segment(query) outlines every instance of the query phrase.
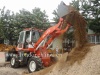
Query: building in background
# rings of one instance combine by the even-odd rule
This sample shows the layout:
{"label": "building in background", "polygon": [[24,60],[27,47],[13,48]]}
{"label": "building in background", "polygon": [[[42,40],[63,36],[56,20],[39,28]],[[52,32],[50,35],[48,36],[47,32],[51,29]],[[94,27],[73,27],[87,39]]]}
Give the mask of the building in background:
{"label": "building in background", "polygon": [[88,30],[88,39],[90,43],[99,44],[100,44],[100,34],[96,34],[96,33],[89,29]]}
{"label": "building in background", "polygon": [[[60,50],[61,49],[65,49],[63,50],[67,51],[71,48],[74,47],[75,43],[75,41],[73,40],[68,39],[67,37],[63,38],[61,37],[63,36],[60,36],[58,37],[54,40],[51,48],[54,50],[58,44]],[[88,35],[87,38],[90,43],[96,44],[100,44],[100,34],[97,34],[92,31],[93,30],[88,29],[88,33],[87,31]],[[50,22],[51,27],[52,26],[56,24],[56,22]],[[73,28],[69,28],[71,29],[69,30],[73,32]]]}

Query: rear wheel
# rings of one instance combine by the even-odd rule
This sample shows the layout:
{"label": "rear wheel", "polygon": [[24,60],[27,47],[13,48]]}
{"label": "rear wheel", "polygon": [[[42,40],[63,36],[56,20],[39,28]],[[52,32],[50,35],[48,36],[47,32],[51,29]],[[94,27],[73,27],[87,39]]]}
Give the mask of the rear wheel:
{"label": "rear wheel", "polygon": [[9,52],[6,52],[5,55],[5,61],[10,61],[10,56]]}
{"label": "rear wheel", "polygon": [[19,61],[17,61],[15,57],[12,57],[10,63],[11,67],[14,68],[18,68],[19,66]]}

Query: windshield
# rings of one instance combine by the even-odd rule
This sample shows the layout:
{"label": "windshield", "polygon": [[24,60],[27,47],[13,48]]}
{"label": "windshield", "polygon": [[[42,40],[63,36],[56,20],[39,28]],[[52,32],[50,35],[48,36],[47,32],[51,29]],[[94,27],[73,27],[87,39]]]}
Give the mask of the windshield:
{"label": "windshield", "polygon": [[24,37],[25,33],[24,32],[20,32],[20,34],[18,42],[20,43],[24,43]]}
{"label": "windshield", "polygon": [[39,32],[36,31],[32,33],[32,40],[33,42],[37,42],[40,37]]}

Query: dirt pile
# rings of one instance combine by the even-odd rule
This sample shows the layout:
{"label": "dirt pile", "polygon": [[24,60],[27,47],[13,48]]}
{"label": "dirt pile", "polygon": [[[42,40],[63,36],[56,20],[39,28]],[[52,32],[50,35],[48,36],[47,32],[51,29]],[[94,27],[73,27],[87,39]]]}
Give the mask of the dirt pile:
{"label": "dirt pile", "polygon": [[9,51],[13,49],[14,48],[16,47],[11,45],[0,44],[0,53],[1,51],[4,52]]}
{"label": "dirt pile", "polygon": [[65,16],[64,17],[65,21],[64,22],[64,26],[68,25],[66,24],[68,23],[72,25],[74,30],[73,35],[74,35],[75,45],[74,49],[69,53],[68,57],[67,61],[68,59],[68,63],[69,61],[71,65],[78,61],[79,62],[83,61],[81,60],[84,59],[87,53],[89,52],[90,48],[90,44],[89,44],[87,39],[86,24],[87,24],[85,20],[79,12],[75,10],[72,11]]}
{"label": "dirt pile", "polygon": [[89,49],[91,49],[89,53],[87,54],[85,59],[83,59],[81,64],[77,63],[78,62],[75,63],[71,66],[70,67],[67,62],[66,64],[65,61],[60,60],[60,62],[58,62],[52,70],[48,73],[45,75],[100,75],[100,61],[99,63],[100,57],[100,52],[99,54],[100,45],[96,45],[98,46],[93,46]]}
{"label": "dirt pile", "polygon": [[85,59],[86,55],[90,52],[91,49],[89,48],[95,44],[90,44],[88,43],[86,44],[85,45],[81,47],[77,47],[73,48],[71,52],[69,53],[67,57],[67,61],[69,65],[73,65],[75,62],[79,62],[77,63],[81,64],[83,59]]}
{"label": "dirt pile", "polygon": [[64,23],[63,28],[65,28],[67,24],[68,23],[73,26],[74,31],[73,35],[74,33],[74,38],[76,42],[75,45],[75,46],[80,47],[81,47],[88,42],[87,39],[86,25],[87,23],[84,18],[79,12],[74,10],[75,11],[72,11],[65,16],[64,17],[64,21],[65,19]]}

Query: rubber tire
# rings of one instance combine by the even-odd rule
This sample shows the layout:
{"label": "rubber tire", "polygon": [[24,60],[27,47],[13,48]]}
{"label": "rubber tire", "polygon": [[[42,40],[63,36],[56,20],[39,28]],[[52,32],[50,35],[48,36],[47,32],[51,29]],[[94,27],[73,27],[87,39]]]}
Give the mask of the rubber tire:
{"label": "rubber tire", "polygon": [[[19,65],[19,61],[17,61],[15,57],[12,57],[10,61],[10,64],[12,68],[18,68],[20,64]],[[16,62],[12,65],[11,61],[12,63],[12,59],[16,60],[14,61]]]}
{"label": "rubber tire", "polygon": [[5,61],[10,61],[10,57],[9,54],[10,56],[9,52],[5,52]]}
{"label": "rubber tire", "polygon": [[[28,62],[28,69],[29,73],[31,73],[35,71],[38,71],[39,69],[39,63],[38,65],[39,61],[38,63],[37,58],[30,58]],[[30,70],[30,64],[32,61],[35,62],[36,66],[35,70],[33,71]]]}

